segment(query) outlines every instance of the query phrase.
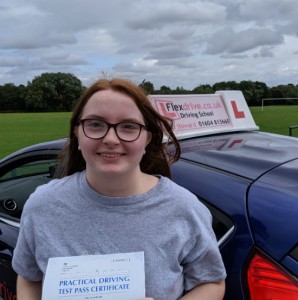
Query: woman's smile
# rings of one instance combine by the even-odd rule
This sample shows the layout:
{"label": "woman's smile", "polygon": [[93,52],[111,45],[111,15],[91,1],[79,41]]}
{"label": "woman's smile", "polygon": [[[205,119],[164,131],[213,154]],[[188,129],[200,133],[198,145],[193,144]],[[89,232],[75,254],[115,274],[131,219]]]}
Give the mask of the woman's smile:
{"label": "woman's smile", "polygon": [[124,156],[124,154],[122,153],[116,153],[104,152],[100,152],[102,153],[97,153],[101,156],[107,158],[115,158]]}

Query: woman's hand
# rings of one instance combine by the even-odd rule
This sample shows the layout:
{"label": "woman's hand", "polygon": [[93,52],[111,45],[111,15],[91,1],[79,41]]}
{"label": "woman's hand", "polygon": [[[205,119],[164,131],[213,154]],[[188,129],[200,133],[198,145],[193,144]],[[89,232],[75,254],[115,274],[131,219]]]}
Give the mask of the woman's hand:
{"label": "woman's hand", "polygon": [[40,282],[35,282],[29,281],[26,279],[20,276],[18,276],[17,281],[17,299],[20,300],[41,300],[42,283]]}

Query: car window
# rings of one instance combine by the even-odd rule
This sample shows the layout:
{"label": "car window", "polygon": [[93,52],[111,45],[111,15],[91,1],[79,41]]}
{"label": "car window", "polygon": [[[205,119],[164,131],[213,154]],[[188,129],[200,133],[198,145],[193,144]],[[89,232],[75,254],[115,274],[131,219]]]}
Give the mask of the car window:
{"label": "car window", "polygon": [[6,171],[0,177],[0,214],[16,218],[20,218],[24,205],[31,193],[33,193],[37,187],[50,181],[54,175],[57,162],[56,158],[49,158],[31,157],[30,161],[27,160],[23,161],[14,162],[10,167],[6,167]]}
{"label": "car window", "polygon": [[36,175],[49,173],[52,167],[54,171],[54,169],[56,164],[56,160],[52,159],[53,160],[45,160],[30,162],[16,167],[10,170],[6,173],[0,177],[0,182],[3,181],[11,180],[22,177],[32,176]]}
{"label": "car window", "polygon": [[233,232],[234,228],[233,222],[222,212],[218,209],[213,206],[206,201],[201,199],[201,197],[197,196],[199,200],[205,204],[208,208],[210,212],[212,215],[212,226],[218,242],[220,246],[221,245],[229,235]]}

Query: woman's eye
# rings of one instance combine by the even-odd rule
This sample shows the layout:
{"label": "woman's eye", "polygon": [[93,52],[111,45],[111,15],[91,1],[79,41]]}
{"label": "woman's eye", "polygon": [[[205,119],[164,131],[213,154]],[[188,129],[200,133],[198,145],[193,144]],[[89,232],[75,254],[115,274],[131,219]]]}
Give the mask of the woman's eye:
{"label": "woman's eye", "polygon": [[139,125],[134,123],[122,123],[121,126],[121,128],[128,130],[134,130],[139,128]]}
{"label": "woman's eye", "polygon": [[104,123],[99,121],[89,121],[87,124],[88,127],[97,128],[99,128],[104,127]]}

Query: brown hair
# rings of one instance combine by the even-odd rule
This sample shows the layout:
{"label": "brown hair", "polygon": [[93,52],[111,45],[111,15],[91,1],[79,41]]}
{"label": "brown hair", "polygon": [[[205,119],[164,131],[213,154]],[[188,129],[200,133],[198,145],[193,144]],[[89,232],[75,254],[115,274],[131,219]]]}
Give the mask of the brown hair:
{"label": "brown hair", "polygon": [[[86,163],[81,153],[78,149],[78,140],[75,133],[75,129],[79,124],[82,112],[86,104],[92,95],[99,91],[109,89],[123,93],[129,96],[133,99],[143,116],[147,128],[152,135],[151,142],[146,146],[146,151],[140,163],[140,167],[142,171],[148,174],[159,174],[171,178],[170,168],[170,164],[178,160],[180,156],[180,146],[173,132],[173,125],[171,120],[159,114],[154,108],[143,90],[138,86],[127,80],[116,78],[111,80],[105,79],[96,80],[89,88],[87,88],[75,106],[70,122],[70,130],[69,139],[67,144],[60,154],[59,173],[58,177],[63,177],[86,169]],[[163,142],[164,134],[167,138],[167,143]],[[172,143],[170,152],[168,148],[169,143]]]}

